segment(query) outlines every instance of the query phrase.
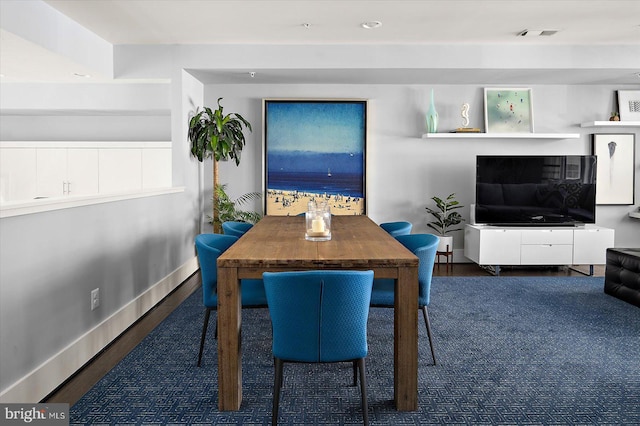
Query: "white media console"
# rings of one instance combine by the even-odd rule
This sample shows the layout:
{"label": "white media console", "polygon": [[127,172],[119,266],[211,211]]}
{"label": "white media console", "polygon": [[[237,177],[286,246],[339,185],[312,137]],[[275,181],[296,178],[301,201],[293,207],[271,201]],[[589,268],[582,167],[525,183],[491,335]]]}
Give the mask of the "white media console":
{"label": "white media console", "polygon": [[614,246],[614,230],[593,225],[587,225],[576,227],[504,227],[484,225],[466,225],[464,239],[464,255],[479,265],[486,265],[495,267],[495,274],[499,275],[501,265],[590,265],[590,274],[593,275],[593,264],[606,264],[606,249]]}

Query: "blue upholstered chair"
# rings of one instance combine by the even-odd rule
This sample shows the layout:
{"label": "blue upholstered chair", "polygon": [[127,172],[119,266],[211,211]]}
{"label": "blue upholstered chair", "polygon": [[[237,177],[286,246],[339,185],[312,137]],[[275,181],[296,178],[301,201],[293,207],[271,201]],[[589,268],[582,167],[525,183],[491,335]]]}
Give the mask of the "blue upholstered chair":
{"label": "blue upholstered chair", "polygon": [[412,225],[410,222],[402,221],[392,222],[381,223],[379,226],[389,233],[391,235],[395,237],[402,235],[409,235],[412,229]]}
{"label": "blue upholstered chair", "polygon": [[253,225],[249,223],[244,222],[232,221],[227,221],[222,223],[223,234],[235,236],[239,238],[245,234]]}
{"label": "blue upholstered chair", "polygon": [[373,271],[312,271],[263,273],[265,289],[273,328],[273,350],[275,371],[273,401],[272,424],[277,424],[283,362],[294,362],[317,363],[349,361],[353,363],[353,385],[357,385],[357,373],[359,369],[361,388],[364,425],[368,425],[368,412],[366,392],[365,358],[367,354],[367,323],[373,277]]}
{"label": "blue upholstered chair", "polygon": [[[395,237],[397,240],[415,254],[419,259],[418,275],[419,281],[419,290],[418,307],[422,310],[428,335],[434,365],[436,364],[436,360],[430,323],[427,308],[430,301],[430,290],[436,252],[439,240],[437,236],[430,234],[412,234]],[[394,280],[390,279],[375,279],[373,287],[371,301],[371,306],[376,307],[394,307]]]}
{"label": "blue upholstered chair", "polygon": [[[234,243],[238,240],[238,237],[228,235],[214,234],[201,234],[196,236],[195,241],[196,248],[201,271],[203,295],[203,303],[205,307],[205,314],[197,365],[200,366],[203,353],[205,339],[211,312],[213,310],[217,310],[218,297],[217,292],[217,258]],[[241,283],[241,299],[242,307],[267,307],[267,302],[262,280],[254,280],[244,279]],[[217,323],[215,334],[217,338]]]}

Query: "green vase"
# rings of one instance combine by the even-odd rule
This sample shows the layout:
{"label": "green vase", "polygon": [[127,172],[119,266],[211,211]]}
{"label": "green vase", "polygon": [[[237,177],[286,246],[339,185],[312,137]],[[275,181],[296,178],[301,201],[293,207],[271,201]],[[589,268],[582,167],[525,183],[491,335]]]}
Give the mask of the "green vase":
{"label": "green vase", "polygon": [[430,104],[428,112],[427,111],[426,121],[427,133],[436,133],[438,125],[438,114],[435,108],[434,99],[434,92],[432,88],[431,93]]}

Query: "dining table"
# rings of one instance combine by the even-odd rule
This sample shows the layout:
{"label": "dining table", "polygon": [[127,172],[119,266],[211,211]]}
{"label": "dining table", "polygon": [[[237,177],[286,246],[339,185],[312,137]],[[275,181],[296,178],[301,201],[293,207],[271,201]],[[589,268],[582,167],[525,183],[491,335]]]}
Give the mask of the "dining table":
{"label": "dining table", "polygon": [[417,411],[418,345],[418,258],[366,215],[331,216],[331,239],[327,241],[310,241],[305,238],[306,224],[304,215],[298,216],[265,216],[218,258],[218,404],[221,411],[239,411],[242,401],[241,312],[240,284],[242,279],[261,279],[264,272],[311,270],[373,270],[375,278],[395,279],[394,325],[393,329],[394,359],[393,371],[394,381],[394,400],[396,409],[400,411]]}

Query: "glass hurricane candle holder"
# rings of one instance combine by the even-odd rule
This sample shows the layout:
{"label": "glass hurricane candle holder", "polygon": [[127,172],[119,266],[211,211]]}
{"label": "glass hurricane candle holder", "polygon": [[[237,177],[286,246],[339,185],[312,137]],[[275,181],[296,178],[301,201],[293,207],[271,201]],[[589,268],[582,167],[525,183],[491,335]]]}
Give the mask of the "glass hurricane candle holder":
{"label": "glass hurricane candle holder", "polygon": [[306,231],[305,236],[306,240],[313,241],[326,241],[331,240],[331,214],[327,205],[326,204],[318,207],[309,208],[305,215]]}

